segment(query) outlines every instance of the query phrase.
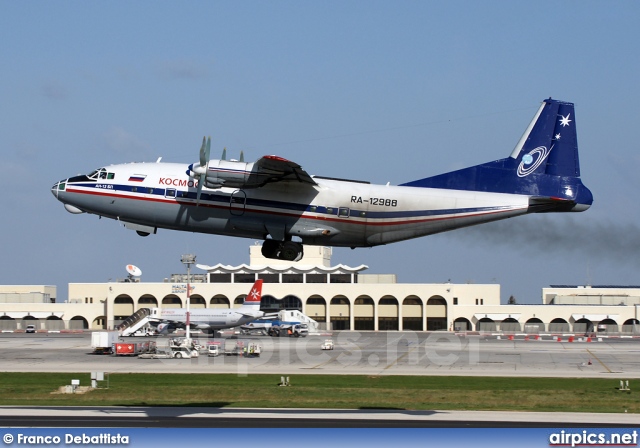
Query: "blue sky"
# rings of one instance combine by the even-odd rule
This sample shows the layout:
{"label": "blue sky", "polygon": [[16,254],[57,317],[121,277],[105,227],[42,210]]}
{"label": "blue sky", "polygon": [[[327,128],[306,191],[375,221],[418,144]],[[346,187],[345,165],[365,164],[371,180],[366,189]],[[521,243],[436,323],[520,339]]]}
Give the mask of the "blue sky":
{"label": "blue sky", "polygon": [[57,180],[113,163],[156,160],[195,163],[203,135],[212,135],[212,156],[226,147],[231,158],[242,150],[249,161],[271,153],[299,162],[309,173],[396,184],[508,156],[544,97],[575,102],[583,182],[594,192],[594,206],[584,214],[531,216],[372,249],[334,249],[334,263],[370,266],[369,273],[396,273],[403,283],[456,282],[501,283],[503,301],[513,294],[520,303],[539,303],[541,288],[550,284],[639,284],[640,214],[638,205],[640,156],[635,131],[639,122],[640,6],[635,2],[384,1],[164,2],[0,2],[0,133],[2,204],[2,284],[56,284],[63,300],[68,282],[101,282],[127,276],[123,266],[132,262],[143,270],[143,281],[158,281],[184,269],[179,255],[193,252],[204,265],[247,263],[250,240],[160,230],[157,235],[142,239],[112,220],[68,214],[48,191]]}

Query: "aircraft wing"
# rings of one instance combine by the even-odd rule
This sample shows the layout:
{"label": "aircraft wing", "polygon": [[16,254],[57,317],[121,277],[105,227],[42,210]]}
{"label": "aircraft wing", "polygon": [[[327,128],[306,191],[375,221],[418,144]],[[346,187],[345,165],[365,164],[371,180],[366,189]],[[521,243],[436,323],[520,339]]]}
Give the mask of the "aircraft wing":
{"label": "aircraft wing", "polygon": [[258,167],[258,171],[261,175],[265,174],[269,176],[268,182],[295,181],[312,184],[315,185],[316,183],[306,171],[298,164],[278,156],[272,155],[264,156],[255,162],[254,167]]}
{"label": "aircraft wing", "polygon": [[258,315],[254,312],[250,312],[242,313],[242,312],[238,314],[241,314],[243,317],[247,318],[251,318],[258,319],[263,317],[262,313]]}

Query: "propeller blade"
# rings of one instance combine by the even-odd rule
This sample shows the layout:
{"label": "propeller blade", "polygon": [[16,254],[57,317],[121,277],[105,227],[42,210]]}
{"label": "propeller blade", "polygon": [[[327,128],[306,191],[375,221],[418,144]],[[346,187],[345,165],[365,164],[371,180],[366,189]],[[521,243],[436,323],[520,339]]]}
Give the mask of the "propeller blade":
{"label": "propeller blade", "polygon": [[243,162],[244,162],[244,155],[243,151],[241,151],[240,156],[240,160],[238,161]]}
{"label": "propeller blade", "polygon": [[197,195],[196,206],[200,205],[199,204],[202,191],[202,189],[206,176],[206,174],[201,174],[198,181]]}
{"label": "propeller blade", "polygon": [[201,148],[200,155],[200,166],[204,168],[204,171],[200,174],[198,184],[196,203],[197,207],[199,204],[203,186],[206,178],[206,174],[208,169],[208,165],[210,157],[211,138],[208,137],[205,144],[205,139],[203,136],[203,144]]}
{"label": "propeller blade", "polygon": [[202,145],[200,151],[200,166],[204,166],[207,162],[206,149],[206,139],[204,136],[203,139]]}
{"label": "propeller blade", "polygon": [[223,148],[223,154],[222,152],[221,160],[226,160],[226,148],[227,147]]}

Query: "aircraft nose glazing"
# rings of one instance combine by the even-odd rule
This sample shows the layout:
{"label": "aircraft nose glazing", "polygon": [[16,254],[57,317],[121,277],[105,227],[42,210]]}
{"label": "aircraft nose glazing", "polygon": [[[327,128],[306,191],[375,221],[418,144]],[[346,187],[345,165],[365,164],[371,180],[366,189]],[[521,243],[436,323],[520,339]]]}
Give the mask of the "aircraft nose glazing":
{"label": "aircraft nose glazing", "polygon": [[65,189],[66,184],[66,180],[62,180],[57,182],[51,187],[51,191],[53,195],[57,198],[58,198],[58,192],[60,191],[64,191]]}

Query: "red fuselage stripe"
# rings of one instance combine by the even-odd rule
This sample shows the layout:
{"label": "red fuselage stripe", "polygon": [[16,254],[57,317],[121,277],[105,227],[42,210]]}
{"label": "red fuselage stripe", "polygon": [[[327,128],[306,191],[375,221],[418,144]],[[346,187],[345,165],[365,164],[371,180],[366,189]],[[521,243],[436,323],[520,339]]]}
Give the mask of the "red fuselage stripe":
{"label": "red fuselage stripe", "polygon": [[[395,221],[378,221],[372,222],[370,217],[368,221],[361,221],[360,218],[348,217],[342,219],[311,215],[306,213],[298,214],[269,210],[263,210],[244,207],[245,212],[252,213],[295,218],[301,218],[318,221],[327,222],[336,222],[346,224],[373,226],[392,226],[459,219],[477,216],[483,216],[508,212],[511,212],[518,209],[512,208],[505,210],[499,210],[444,217],[432,217],[409,220]],[[110,197],[124,199],[190,206],[197,206],[192,202],[185,202],[172,198],[163,199],[124,195],[111,193],[100,191],[94,191],[78,190],[73,188],[67,187],[67,192],[105,197]],[[230,205],[221,206],[201,203],[198,206],[223,210],[230,210]]]}

